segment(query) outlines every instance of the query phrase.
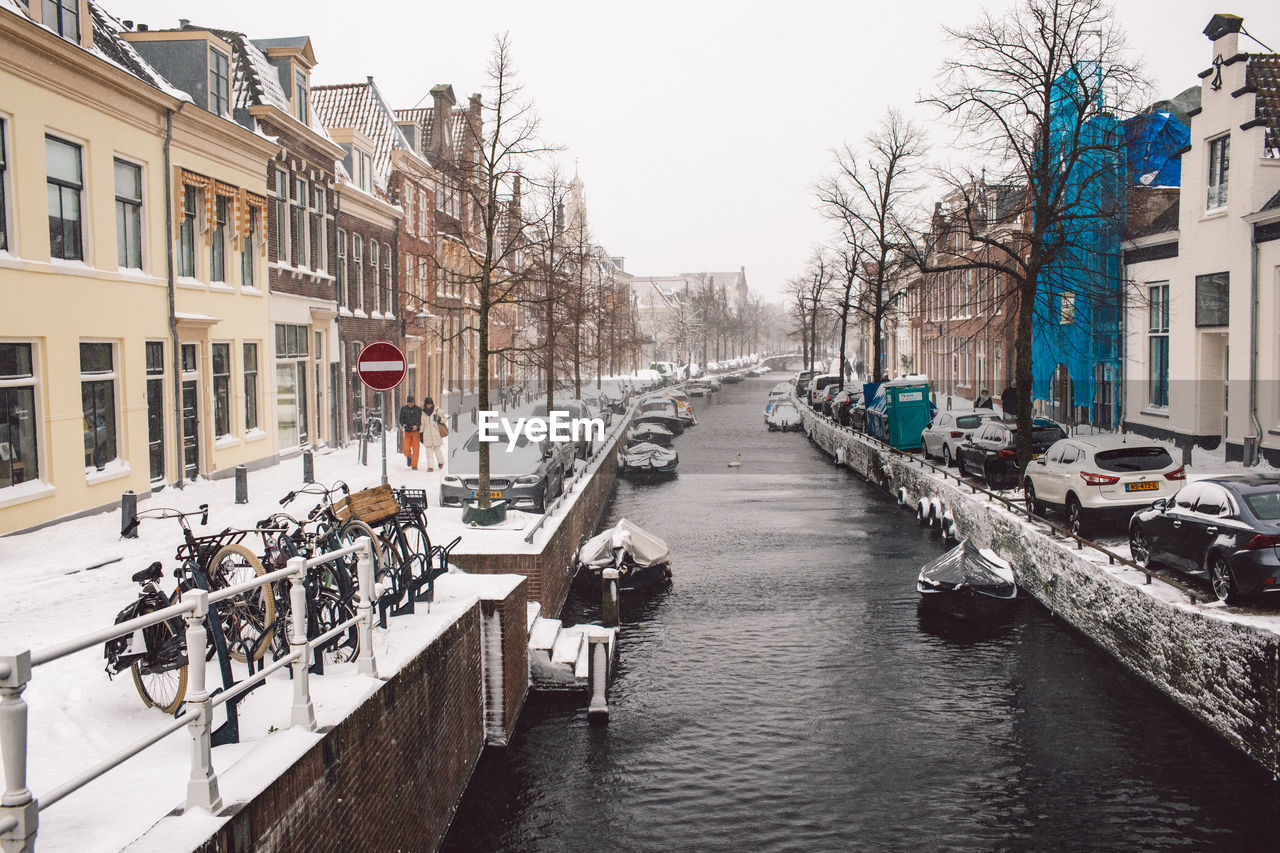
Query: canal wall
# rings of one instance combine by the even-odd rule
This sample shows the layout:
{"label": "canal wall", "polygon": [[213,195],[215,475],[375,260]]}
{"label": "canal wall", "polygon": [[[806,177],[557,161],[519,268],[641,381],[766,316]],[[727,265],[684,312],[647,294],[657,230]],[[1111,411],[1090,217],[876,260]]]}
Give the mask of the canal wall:
{"label": "canal wall", "polygon": [[518,574],[528,578],[529,600],[540,603],[543,616],[558,617],[568,596],[573,578],[573,563],[576,552],[583,539],[595,534],[609,502],[617,476],[619,447],[625,438],[625,426],[631,417],[629,413],[615,420],[609,436],[601,448],[596,452],[582,477],[586,477],[585,484],[558,507],[550,511],[555,515],[545,525],[553,525],[544,535],[541,530],[527,548],[500,550],[495,553],[454,553],[450,559],[465,571],[477,574]]}
{"label": "canal wall", "polygon": [[1112,564],[1106,555],[1068,539],[1056,539],[999,503],[850,431],[837,426],[802,406],[805,430],[815,445],[874,485],[885,488],[889,500],[905,487],[912,512],[919,497],[938,498],[953,515],[960,537],[996,551],[1012,565],[1020,588],[1209,728],[1275,779],[1280,771],[1280,638],[1264,618],[1216,603],[1193,603],[1179,590],[1130,567]]}

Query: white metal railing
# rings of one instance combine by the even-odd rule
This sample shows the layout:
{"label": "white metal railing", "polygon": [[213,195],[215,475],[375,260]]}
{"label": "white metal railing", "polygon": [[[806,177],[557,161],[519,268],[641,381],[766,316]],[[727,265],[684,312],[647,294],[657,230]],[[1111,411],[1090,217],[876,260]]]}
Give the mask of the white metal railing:
{"label": "white metal railing", "polygon": [[[310,695],[307,662],[313,649],[354,626],[358,632],[357,673],[378,677],[372,643],[374,576],[372,544],[368,537],[361,537],[354,544],[308,559],[300,556],[289,559],[287,567],[214,592],[196,589],[184,592],[182,602],[41,650],[0,653],[0,758],[3,762],[5,786],[0,798],[0,850],[4,853],[30,853],[34,848],[39,813],[186,725],[191,735],[191,764],[185,809],[198,808],[215,814],[223,806],[211,760],[212,709],[246,692],[286,665],[292,668],[293,693],[290,725],[316,731],[314,707]],[[177,617],[185,617],[188,655],[188,698],[183,712],[159,728],[36,798],[27,786],[28,707],[21,695],[31,680],[33,668]],[[189,652],[206,648],[208,642],[204,622],[210,605],[288,579],[290,586],[289,653],[213,698],[207,691],[204,655]],[[308,616],[305,583],[307,569],[353,555],[357,557],[359,595],[356,615],[311,641],[307,639]]]}

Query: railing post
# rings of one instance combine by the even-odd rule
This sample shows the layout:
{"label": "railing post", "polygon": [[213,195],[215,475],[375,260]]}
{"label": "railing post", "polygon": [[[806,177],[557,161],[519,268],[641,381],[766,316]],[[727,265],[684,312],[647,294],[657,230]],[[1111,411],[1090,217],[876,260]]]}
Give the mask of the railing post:
{"label": "railing post", "polygon": [[357,558],[357,573],[359,588],[359,601],[357,605],[357,613],[359,620],[357,627],[359,647],[357,654],[357,674],[378,677],[377,665],[373,647],[373,621],[374,571],[372,541],[366,536],[356,541],[363,547]]}
{"label": "railing post", "polygon": [[13,821],[13,827],[0,830],[0,849],[6,853],[29,853],[33,852],[38,823],[38,807],[26,782],[28,729],[28,706],[21,696],[31,678],[30,650],[0,656],[0,758],[3,762],[5,787],[0,799],[0,826]]}
{"label": "railing post", "polygon": [[205,650],[208,644],[204,623],[208,610],[208,591],[194,588],[184,594],[184,599],[194,603],[192,611],[186,614],[186,644],[188,663],[188,704],[197,714],[187,725],[192,739],[191,768],[188,785],[186,809],[201,808],[213,815],[221,810],[222,804],[217,779],[212,767],[211,754],[212,704],[206,685]]}
{"label": "railing post", "polygon": [[303,727],[310,731],[315,731],[317,727],[314,709],[309,690],[309,679],[307,629],[308,620],[305,581],[307,570],[306,558],[299,556],[288,559],[288,567],[290,571],[290,621],[289,646],[294,659],[291,664],[293,676],[294,693],[291,714],[291,725]]}
{"label": "railing post", "polygon": [[617,627],[620,622],[619,582],[619,570],[613,567],[602,570],[602,579],[601,622],[606,627]]}
{"label": "railing post", "polygon": [[588,710],[588,719],[590,724],[607,724],[609,716],[607,700],[608,671],[609,667],[608,652],[610,639],[609,632],[594,630],[588,635],[589,653],[589,682],[592,694]]}

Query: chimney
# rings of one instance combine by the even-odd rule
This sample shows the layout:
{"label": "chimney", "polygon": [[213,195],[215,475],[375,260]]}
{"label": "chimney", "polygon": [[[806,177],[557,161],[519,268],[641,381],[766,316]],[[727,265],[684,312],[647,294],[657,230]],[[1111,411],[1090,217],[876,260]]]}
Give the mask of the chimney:
{"label": "chimney", "polygon": [[452,108],[456,102],[452,86],[447,84],[438,84],[429,91],[433,98],[433,118],[428,143],[432,151],[443,157],[450,157],[452,150]]}
{"label": "chimney", "polygon": [[139,23],[136,28],[138,32],[146,32],[149,30],[149,26],[143,23]]}
{"label": "chimney", "polygon": [[134,30],[134,21],[126,19],[121,21],[126,30]]}
{"label": "chimney", "polygon": [[185,18],[179,18],[179,29],[185,29],[189,28],[190,24],[190,20]]}
{"label": "chimney", "polygon": [[1203,32],[1213,43],[1213,61],[1217,61],[1218,57],[1225,61],[1235,56],[1239,51],[1238,45],[1239,33],[1243,26],[1243,18],[1235,15],[1218,13],[1214,15]]}

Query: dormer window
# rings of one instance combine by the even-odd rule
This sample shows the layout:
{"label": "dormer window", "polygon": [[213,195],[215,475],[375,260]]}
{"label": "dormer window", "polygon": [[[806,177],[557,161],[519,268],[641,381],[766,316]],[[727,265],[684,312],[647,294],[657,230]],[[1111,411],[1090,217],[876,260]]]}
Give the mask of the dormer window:
{"label": "dormer window", "polygon": [[42,13],[42,21],[44,25],[66,39],[76,42],[80,42],[80,5],[79,0],[43,0]]}
{"label": "dormer window", "polygon": [[295,113],[298,120],[304,124],[309,124],[307,76],[302,72],[296,72],[295,79]]}
{"label": "dormer window", "polygon": [[1212,210],[1223,207],[1227,204],[1228,194],[1229,150],[1230,135],[1212,140],[1209,144],[1209,161],[1207,195],[1207,209]]}
{"label": "dormer window", "polygon": [[209,110],[218,115],[229,115],[229,57],[221,51],[211,47],[209,53]]}

